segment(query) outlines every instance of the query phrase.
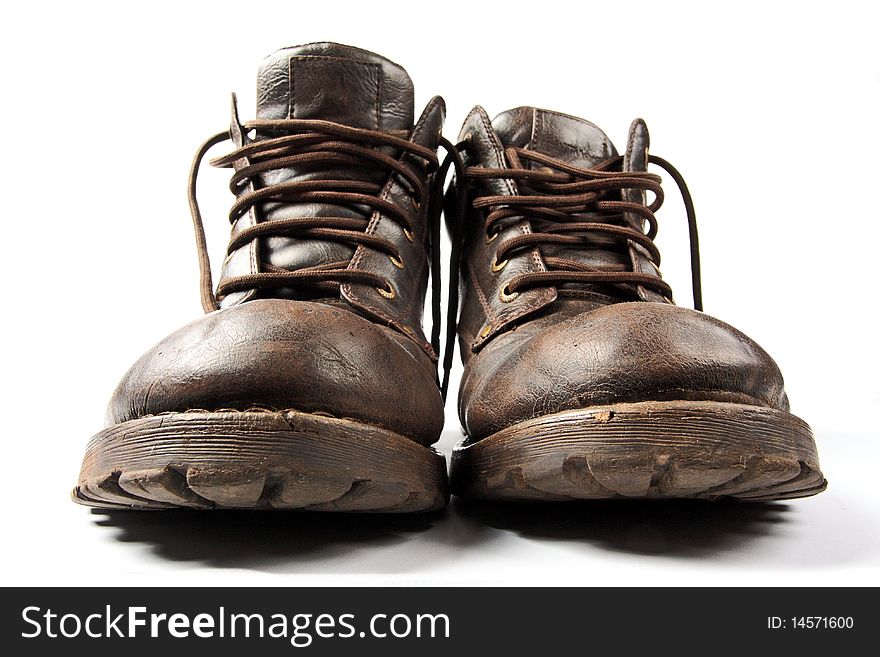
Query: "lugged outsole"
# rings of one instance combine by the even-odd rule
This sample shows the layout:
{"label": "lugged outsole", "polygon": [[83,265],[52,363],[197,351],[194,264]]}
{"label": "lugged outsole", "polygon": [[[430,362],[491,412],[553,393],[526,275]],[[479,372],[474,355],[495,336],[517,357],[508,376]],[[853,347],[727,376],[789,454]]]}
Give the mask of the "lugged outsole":
{"label": "lugged outsole", "polygon": [[524,421],[478,441],[460,443],[453,452],[451,480],[452,494],[478,499],[563,501],[567,500],[645,498],[691,498],[713,500],[728,498],[757,501],[789,499],[814,495],[825,490],[827,483],[820,469],[813,435],[807,423],[786,412],[734,403],[673,401],[623,404],[562,412]]}
{"label": "lugged outsole", "polygon": [[423,512],[441,508],[449,501],[445,458],[434,450],[386,430],[350,420],[293,411],[254,411],[184,412],[145,417],[109,427],[90,440],[72,500],[85,505],[110,509],[296,509],[312,511],[369,512]]}

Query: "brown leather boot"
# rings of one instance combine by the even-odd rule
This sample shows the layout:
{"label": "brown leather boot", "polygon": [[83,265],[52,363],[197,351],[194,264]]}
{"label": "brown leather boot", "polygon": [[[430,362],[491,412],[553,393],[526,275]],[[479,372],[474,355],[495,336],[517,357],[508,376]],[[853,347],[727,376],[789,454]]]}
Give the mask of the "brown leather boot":
{"label": "brown leather boot", "polygon": [[[436,349],[422,333],[421,322],[431,258],[432,233],[439,233],[438,197],[432,183],[438,175],[437,151],[445,110],[441,97],[434,98],[414,124],[413,84],[403,68],[374,53],[328,42],[282,49],[263,61],[258,76],[257,120],[241,125],[234,104],[231,129],[208,140],[198,152],[190,181],[191,202],[202,271],[202,300],[207,314],[161,341],[134,364],[116,389],[109,406],[107,427],[89,442],[74,498],[83,504],[116,508],[219,507],[401,512],[437,509],[448,500],[445,459],[431,448],[443,426],[443,401],[437,384]],[[196,177],[202,157],[214,145],[230,138],[236,150],[211,163],[233,169],[232,237],[215,294],[195,192]]]}
{"label": "brown leather boot", "polygon": [[652,240],[658,228],[654,215],[663,198],[658,175],[647,173],[648,162],[664,167],[679,186],[686,203],[691,232],[695,306],[701,311],[696,227],[690,197],[680,175],[664,160],[648,155],[648,132],[643,120],[633,122],[622,158],[602,131],[583,119],[528,107],[509,110],[492,121],[479,106],[467,118],[461,136],[467,167],[463,189],[468,206],[457,242],[462,244],[460,342],[465,367],[459,398],[460,417],[467,435],[452,456],[452,492],[475,498],[554,500],[625,498],[781,499],[813,495],[826,488],[810,427],[791,413],[778,366],[759,345],[732,327],[705,314],[673,305],[671,290],[658,273],[660,257]]}

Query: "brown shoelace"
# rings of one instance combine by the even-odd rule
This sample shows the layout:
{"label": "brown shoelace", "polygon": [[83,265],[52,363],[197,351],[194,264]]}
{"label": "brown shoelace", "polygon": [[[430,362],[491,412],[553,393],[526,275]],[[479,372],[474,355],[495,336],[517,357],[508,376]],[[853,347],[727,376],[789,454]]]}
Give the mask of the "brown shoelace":
{"label": "brown shoelace", "polygon": [[[450,279],[442,378],[437,376],[444,400],[447,395],[457,329],[459,269],[462,245],[462,225],[468,197],[460,187],[465,179],[477,182],[490,178],[508,178],[520,184],[518,196],[485,195],[474,200],[474,208],[489,209],[484,226],[490,240],[498,222],[510,217],[529,218],[543,229],[513,238],[500,245],[496,258],[500,262],[519,249],[549,244],[590,245],[590,233],[630,240],[643,246],[657,266],[661,257],[653,241],[658,229],[654,213],[664,201],[660,177],[646,172],[621,172],[622,157],[610,158],[587,170],[541,154],[516,148],[507,148],[508,169],[465,168],[460,153],[467,148],[466,142],[454,145],[442,137],[439,143],[448,153],[441,165],[434,151],[408,141],[404,132],[392,133],[355,128],[332,122],[315,120],[248,121],[244,128],[286,134],[253,141],[210,163],[225,168],[244,157],[249,162],[232,176],[229,187],[238,197],[228,215],[231,223],[258,204],[271,201],[290,203],[319,202],[370,208],[399,223],[408,239],[412,239],[414,215],[379,197],[385,184],[341,179],[291,181],[243,192],[255,175],[275,169],[304,164],[341,164],[383,168],[409,183],[417,210],[427,202],[431,255],[432,313],[431,346],[440,355],[441,306],[440,247],[441,212],[446,211],[451,231]],[[203,223],[196,196],[196,183],[202,160],[212,147],[232,138],[226,131],[207,139],[195,156],[189,178],[189,199],[199,258],[202,305],[207,313],[217,309],[222,296],[242,290],[303,285],[337,289],[344,282],[372,285],[380,292],[389,290],[389,282],[374,272],[349,268],[350,260],[287,271],[271,271],[228,278],[214,291]],[[228,254],[254,239],[275,236],[328,240],[363,245],[400,260],[393,242],[365,233],[370,218],[364,217],[299,217],[286,220],[260,222],[237,235],[229,244]],[[672,294],[668,284],[658,277],[624,270],[598,270],[569,259],[544,258],[549,271],[518,275],[507,282],[506,292],[512,295],[530,287],[575,283],[615,285],[634,295],[633,285],[641,285],[667,295]],[[661,166],[675,180],[685,204],[689,228],[694,307],[702,311],[698,237],[694,207],[685,182],[677,170],[664,159],[650,155],[650,162]],[[427,170],[437,172],[431,190],[401,161],[377,149],[384,146],[425,160]],[[618,200],[622,189],[642,189],[654,193],[655,199],[648,205]],[[622,225],[621,213],[629,211],[643,217],[648,225],[647,233]],[[576,215],[588,212],[599,213],[606,221],[585,221]],[[452,168],[456,179],[443,198],[446,178]],[[521,162],[528,159],[543,165],[540,169],[527,169]]]}
{"label": "brown shoelace", "polygon": [[[527,218],[533,222],[534,232],[509,239],[499,245],[494,266],[499,267],[516,251],[551,244],[586,247],[595,246],[595,237],[610,238],[617,242],[630,241],[643,246],[653,264],[660,266],[660,254],[653,240],[657,233],[656,213],[664,199],[660,176],[652,173],[621,171],[623,157],[609,158],[590,168],[581,168],[537,152],[512,147],[506,149],[507,168],[490,169],[468,166],[464,176],[475,183],[488,179],[512,179],[518,184],[519,194],[515,196],[495,195],[478,196],[473,203],[474,208],[487,210],[485,228],[487,239],[493,240],[500,222],[512,217]],[[567,258],[543,257],[549,271],[521,274],[510,279],[502,292],[510,297],[529,288],[539,286],[554,286],[568,283],[610,285],[630,296],[635,296],[634,286],[643,286],[671,298],[671,287],[658,276],[631,271],[623,267],[595,268]],[[694,208],[684,180],[675,168],[662,158],[650,155],[650,162],[659,165],[676,181],[684,201],[689,227],[694,307],[702,311],[698,238]],[[649,205],[621,200],[621,192],[626,189],[636,189],[654,193],[654,199]],[[646,221],[647,232],[631,228],[622,221],[623,212],[636,214]],[[583,213],[599,215],[600,220],[585,220]],[[524,161],[536,163],[540,168],[526,168]]]}
{"label": "brown shoelace", "polygon": [[[361,214],[363,206],[378,211],[400,225],[408,239],[413,239],[414,214],[380,197],[384,183],[334,178],[289,181],[245,191],[259,174],[292,166],[348,165],[374,168],[381,167],[405,180],[412,192],[416,209],[427,203],[430,191],[421,179],[401,160],[381,151],[379,147],[391,147],[403,154],[412,154],[424,160],[428,167],[436,168],[438,164],[436,153],[405,138],[407,134],[361,129],[327,121],[290,119],[254,121],[245,124],[245,129],[283,134],[247,143],[226,155],[210,161],[213,166],[232,167],[235,161],[247,158],[248,164],[235,172],[230,181],[230,190],[238,196],[229,213],[229,221],[233,223],[252,208],[266,202],[301,203],[317,202],[353,207]],[[196,154],[189,180],[190,204],[199,255],[202,300],[206,313],[218,308],[218,299],[231,293],[255,289],[304,285],[327,288],[347,282],[370,285],[386,293],[391,289],[388,281],[374,272],[349,267],[349,260],[290,270],[270,271],[227,278],[219,285],[215,294],[212,283],[209,256],[195,190],[201,161],[210,148],[231,138],[227,131],[208,139]],[[242,231],[230,242],[227,253],[231,253],[254,239],[276,236],[333,241],[365,246],[380,251],[399,263],[401,257],[392,241],[366,233],[370,216],[356,217],[304,217],[260,222]]]}
{"label": "brown shoelace", "polygon": [[[431,254],[432,318],[431,344],[435,354],[439,354],[441,311],[440,232],[443,188],[450,166],[462,177],[465,168],[455,146],[442,137],[439,144],[449,153],[441,165],[435,151],[408,140],[408,131],[387,132],[357,128],[329,121],[289,119],[253,121],[243,124],[246,130],[256,130],[271,136],[248,142],[230,153],[210,161],[213,166],[228,168],[240,159],[247,158],[247,164],[235,172],[230,181],[230,189],[237,197],[229,213],[229,221],[233,223],[251,209],[267,202],[298,203],[318,202],[353,207],[362,217],[301,217],[260,222],[243,230],[230,241],[227,255],[254,239],[283,236],[305,240],[313,239],[359,245],[384,253],[394,262],[402,264],[402,257],[392,241],[365,232],[370,220],[363,207],[381,213],[398,224],[408,240],[414,239],[416,216],[427,206]],[[226,131],[212,136],[197,151],[189,176],[189,202],[196,240],[200,272],[200,289],[203,309],[208,313],[219,308],[219,299],[231,293],[254,289],[304,286],[337,292],[340,284],[348,282],[374,286],[380,294],[390,294],[393,288],[387,280],[374,272],[350,267],[351,259],[291,270],[274,270],[227,278],[214,292],[209,255],[202,218],[196,195],[197,180],[202,161],[211,148],[232,138]],[[288,181],[248,190],[258,175],[273,170],[302,165],[342,165],[386,170],[388,174],[382,182],[332,178]],[[380,197],[387,178],[393,175],[403,181],[413,195],[413,211],[408,211]],[[436,171],[435,184],[431,188],[402,160],[408,154],[423,160],[427,172]],[[438,382],[445,398],[451,366],[451,358]],[[399,156],[390,156],[382,147],[394,149]]]}

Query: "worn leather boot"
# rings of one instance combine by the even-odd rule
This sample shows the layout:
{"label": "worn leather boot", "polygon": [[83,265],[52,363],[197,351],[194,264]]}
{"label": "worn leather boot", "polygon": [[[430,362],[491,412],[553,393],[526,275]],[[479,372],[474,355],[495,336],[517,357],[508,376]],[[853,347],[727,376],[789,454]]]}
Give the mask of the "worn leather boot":
{"label": "worn leather boot", "polygon": [[467,437],[453,452],[452,492],[467,497],[526,500],[565,500],[611,498],[784,499],[816,494],[825,488],[810,427],[791,413],[778,366],[759,345],[732,327],[701,312],[676,306],[658,268],[660,256],[652,240],[658,229],[654,214],[663,200],[660,177],[646,171],[649,162],[663,166],[680,187],[690,221],[696,308],[701,309],[696,226],[689,194],[680,175],[664,160],[648,155],[648,132],[644,121],[633,121],[622,157],[602,131],[583,119],[528,107],[505,111],[493,121],[477,106],[465,122],[460,143],[468,166],[459,189],[468,206],[460,229],[453,223],[453,242],[462,245],[460,343],[465,365],[459,400],[460,415]]}
{"label": "worn leather boot", "polygon": [[[262,62],[257,83],[257,120],[241,125],[233,102],[232,128],[206,141],[197,155],[189,186],[202,274],[202,297],[206,315],[162,340],[129,369],[110,400],[107,427],[89,442],[74,498],[83,504],[117,508],[219,507],[393,512],[426,511],[444,506],[447,496],[445,459],[431,448],[443,426],[443,403],[437,381],[435,350],[421,329],[433,233],[440,232],[434,179],[438,174],[437,151],[445,110],[441,97],[434,98],[414,123],[413,84],[403,68],[375,54],[339,44],[317,43],[280,50]],[[209,149],[228,138],[236,149],[211,164],[233,168],[232,237],[215,293],[195,191],[199,163]]]}

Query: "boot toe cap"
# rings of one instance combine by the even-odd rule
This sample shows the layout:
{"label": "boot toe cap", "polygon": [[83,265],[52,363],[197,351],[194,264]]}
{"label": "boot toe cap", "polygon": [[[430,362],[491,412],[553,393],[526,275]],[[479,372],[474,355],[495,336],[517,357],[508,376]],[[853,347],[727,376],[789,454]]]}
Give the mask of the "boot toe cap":
{"label": "boot toe cap", "polygon": [[470,437],[482,437],[523,420],[565,410],[617,403],[672,400],[702,400],[743,403],[788,410],[780,368],[760,346],[738,330],[708,315],[668,304],[642,302],[611,305],[571,317],[534,333],[516,330],[500,337],[483,352],[472,357],[462,387],[462,419]]}
{"label": "boot toe cap", "polygon": [[142,356],[122,379],[110,402],[107,422],[114,424],[146,415],[200,409],[209,410],[254,408],[291,409],[343,417],[383,427],[428,445],[439,437],[443,421],[443,408],[430,359],[413,342],[344,309],[318,303],[271,299],[254,301],[208,314],[170,335]]}

